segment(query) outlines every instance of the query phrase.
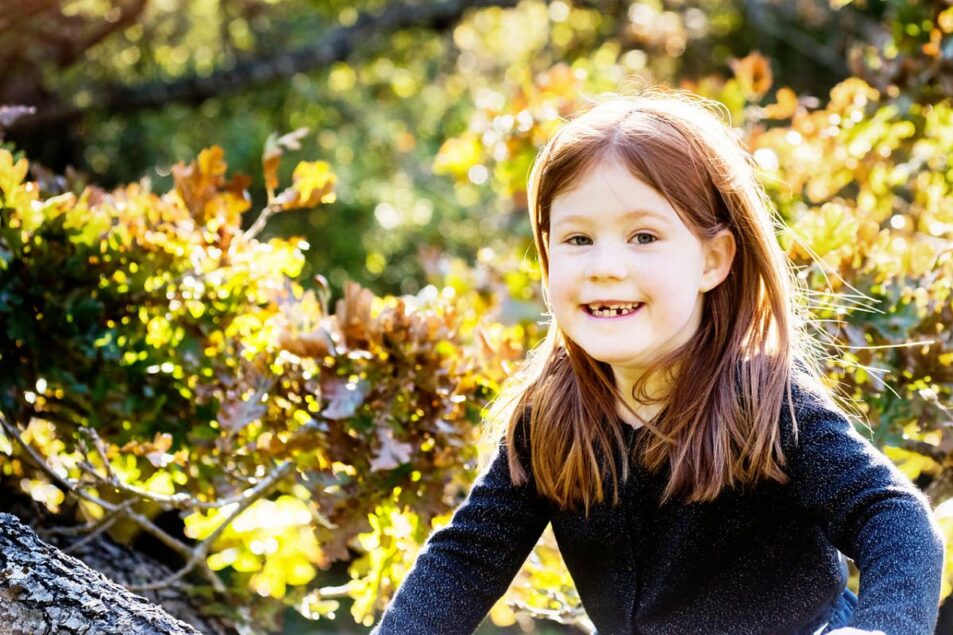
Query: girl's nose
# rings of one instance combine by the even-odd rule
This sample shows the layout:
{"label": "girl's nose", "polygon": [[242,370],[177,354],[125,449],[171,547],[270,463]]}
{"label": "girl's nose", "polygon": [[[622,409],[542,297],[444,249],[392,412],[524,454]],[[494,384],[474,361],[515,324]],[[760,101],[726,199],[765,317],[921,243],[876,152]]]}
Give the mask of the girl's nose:
{"label": "girl's nose", "polygon": [[624,249],[618,249],[611,246],[603,246],[592,249],[586,268],[586,275],[591,279],[600,279],[604,278],[615,279],[620,279],[626,277],[627,273],[625,255]]}

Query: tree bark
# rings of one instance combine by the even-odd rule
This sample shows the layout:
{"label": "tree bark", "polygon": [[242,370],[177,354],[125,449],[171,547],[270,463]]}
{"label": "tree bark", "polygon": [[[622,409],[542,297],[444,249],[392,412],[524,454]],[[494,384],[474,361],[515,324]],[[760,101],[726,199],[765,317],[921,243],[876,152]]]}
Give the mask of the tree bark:
{"label": "tree bark", "polygon": [[29,635],[62,634],[103,635],[119,633],[150,635],[199,635],[193,627],[172,617],[161,608],[134,594],[72,557],[39,540],[34,532],[13,515],[0,513],[0,632],[4,635]]}

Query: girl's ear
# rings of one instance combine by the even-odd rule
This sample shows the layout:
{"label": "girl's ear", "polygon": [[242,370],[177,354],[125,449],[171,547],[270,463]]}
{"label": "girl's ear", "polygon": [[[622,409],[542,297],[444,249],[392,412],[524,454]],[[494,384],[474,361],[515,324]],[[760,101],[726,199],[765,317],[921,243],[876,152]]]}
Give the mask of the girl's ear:
{"label": "girl's ear", "polygon": [[705,261],[701,291],[707,292],[721,284],[730,272],[736,249],[735,238],[729,229],[723,229],[705,243]]}

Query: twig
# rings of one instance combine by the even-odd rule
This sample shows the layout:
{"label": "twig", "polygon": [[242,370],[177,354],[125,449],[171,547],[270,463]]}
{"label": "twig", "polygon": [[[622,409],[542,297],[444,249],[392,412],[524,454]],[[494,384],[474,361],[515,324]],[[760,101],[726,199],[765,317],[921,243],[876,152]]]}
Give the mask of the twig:
{"label": "twig", "polygon": [[[124,514],[120,511],[115,514],[108,515],[98,522],[98,526],[94,529],[78,540],[60,549],[65,553],[69,554],[75,551],[89,543],[108,529]],[[131,499],[123,502],[123,507],[126,508],[132,504]]]}
{"label": "twig", "polygon": [[86,474],[90,476],[95,480],[95,484],[105,484],[119,492],[131,495],[143,500],[156,503],[165,510],[176,509],[182,510],[189,509],[208,509],[220,507],[228,503],[222,502],[210,503],[198,500],[187,494],[175,494],[171,496],[156,494],[140,488],[127,484],[116,477],[109,478],[99,474],[88,461],[80,461],[77,466]]}
{"label": "twig", "polygon": [[133,585],[126,587],[133,591],[140,591],[153,590],[165,587],[180,579],[197,565],[205,562],[208,551],[224,530],[230,525],[232,521],[252,504],[263,496],[295,467],[292,461],[287,461],[278,466],[270,475],[253,488],[245,492],[244,498],[221,524],[195,548],[190,551],[190,555],[185,565],[173,574],[157,582],[140,585]]}
{"label": "twig", "polygon": [[82,428],[83,432],[93,438],[99,455],[106,467],[108,477],[99,474],[90,463],[83,461],[79,462],[80,469],[100,483],[104,483],[118,491],[157,504],[165,510],[206,510],[219,509],[237,503],[241,503],[258,485],[227,498],[223,498],[212,501],[202,501],[188,494],[180,493],[169,496],[153,493],[122,481],[110,467],[102,442],[94,429]]}
{"label": "twig", "polygon": [[43,457],[38,454],[30,445],[23,440],[17,427],[8,421],[4,415],[0,412],[0,424],[9,436],[13,439],[26,451],[38,468],[42,470],[49,478],[65,492],[70,492],[74,491],[74,485],[50,468]]}
{"label": "twig", "polygon": [[948,459],[947,454],[940,448],[924,441],[913,439],[905,439],[902,445],[902,449],[926,456],[932,459],[940,465],[943,466]]}
{"label": "twig", "polygon": [[[22,438],[17,427],[8,421],[4,415],[0,412],[0,425],[30,457],[38,469],[45,473],[52,481],[64,491],[101,507],[110,514],[127,517],[175,552],[188,559],[194,554],[189,547],[162,530],[146,517],[133,511],[127,501],[117,505],[104,500],[85,491],[81,484],[69,481],[52,470],[43,458],[27,443]],[[221,592],[225,591],[224,585],[218,577],[203,560],[198,566],[215,590]]]}
{"label": "twig", "polygon": [[268,205],[262,209],[255,221],[241,236],[242,241],[247,242],[257,236],[264,228],[269,218],[282,210],[280,203],[276,203]]}
{"label": "twig", "polygon": [[317,589],[318,596],[322,599],[328,599],[345,598],[349,597],[349,593],[350,583],[346,583],[346,584],[335,586],[324,587]]}
{"label": "twig", "polygon": [[[87,427],[81,427],[81,432],[92,438],[98,455],[102,461],[109,480],[114,481],[118,480],[116,477],[114,472],[108,459],[106,451],[102,441],[95,429]],[[89,455],[84,443],[84,453]]]}

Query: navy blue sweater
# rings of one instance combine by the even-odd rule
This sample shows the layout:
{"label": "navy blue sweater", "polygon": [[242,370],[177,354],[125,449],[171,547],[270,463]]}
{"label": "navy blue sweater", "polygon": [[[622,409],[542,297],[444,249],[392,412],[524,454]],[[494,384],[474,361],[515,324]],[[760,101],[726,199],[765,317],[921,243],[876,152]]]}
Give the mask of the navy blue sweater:
{"label": "navy blue sweater", "polygon": [[[507,588],[549,522],[587,614],[601,635],[680,635],[684,634],[809,635],[826,623],[847,582],[846,554],[860,570],[859,602],[849,625],[892,635],[932,635],[936,623],[944,553],[943,539],[924,495],[844,418],[795,384],[793,391],[799,433],[796,445],[786,402],[779,418],[790,483],[767,482],[745,492],[727,490],[711,503],[658,503],[669,472],[652,475],[633,464],[620,505],[598,504],[586,519],[582,511],[562,511],[536,493],[532,483],[514,488],[502,444],[446,527],[433,532],[372,635],[470,635]],[[516,442],[522,465],[529,467],[528,449]],[[625,426],[630,443],[647,430]]]}

